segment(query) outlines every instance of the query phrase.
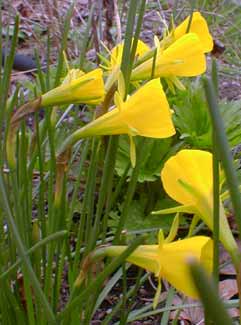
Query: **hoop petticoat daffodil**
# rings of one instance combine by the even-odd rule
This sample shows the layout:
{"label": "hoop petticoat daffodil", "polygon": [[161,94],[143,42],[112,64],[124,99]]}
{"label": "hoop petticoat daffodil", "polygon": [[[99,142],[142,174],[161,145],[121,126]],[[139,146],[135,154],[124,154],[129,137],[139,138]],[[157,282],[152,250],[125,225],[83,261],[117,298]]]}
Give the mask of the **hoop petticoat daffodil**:
{"label": "hoop petticoat daffodil", "polygon": [[[189,15],[181,24],[169,31],[164,32],[164,38],[160,42],[159,49],[155,61],[154,77],[164,77],[168,78],[179,77],[190,77],[199,75],[206,71],[206,62],[204,53],[210,52],[213,48],[213,40],[208,28],[207,22],[199,12],[194,12],[191,18]],[[131,78],[133,80],[140,80],[150,78],[152,74],[155,49],[154,48],[140,57],[138,66],[133,70]],[[152,50],[152,55],[149,54]]]}
{"label": "hoop petticoat daffodil", "polygon": [[[191,23],[188,32],[193,33],[195,33],[199,38],[201,42],[203,51],[205,53],[212,51],[213,47],[213,39],[209,31],[207,23],[205,19],[201,14],[200,12],[194,12],[191,18]],[[175,40],[176,40],[183,36],[183,35],[187,33],[187,29],[189,24],[190,17],[189,15],[186,19],[171,32],[174,41]]]}
{"label": "hoop petticoat daffodil", "polygon": [[[112,69],[116,64],[120,65],[122,60],[123,51],[124,45],[124,41],[113,48],[111,52],[111,56],[110,61]],[[138,57],[140,57],[146,53],[150,50],[149,46],[142,41],[140,40],[138,40],[137,45],[135,56]]]}
{"label": "hoop petticoat daffodil", "polygon": [[[116,92],[114,98],[116,106],[110,111],[101,116],[75,132],[67,138],[62,147],[60,153],[65,151],[82,138],[92,136],[126,134],[130,136],[131,142],[131,153],[134,152],[134,142],[132,137],[138,135],[145,137],[158,138],[166,138],[175,134],[175,129],[172,122],[171,113],[167,99],[161,85],[160,80],[156,79],[149,82],[140,88],[124,102],[118,92]],[[132,157],[132,162],[134,166],[135,158],[133,153]]]}
{"label": "hoop petticoat daffodil", "polygon": [[[209,237],[201,236],[196,236],[190,238],[169,243],[165,243],[165,241],[161,241],[156,245],[140,245],[127,259],[127,261],[155,274],[159,281],[162,279],[166,280],[174,287],[186,295],[195,299],[198,299],[198,293],[196,289],[189,269],[188,260],[194,258],[202,265],[209,274],[212,272],[213,256],[213,242]],[[126,248],[126,246],[111,246],[103,248],[105,255],[112,257],[119,256]],[[156,305],[154,301],[154,307]]]}
{"label": "hoop petticoat daffodil", "polygon": [[22,106],[15,112],[10,121],[10,125],[7,137],[7,143],[6,147],[8,163],[13,169],[15,165],[15,150],[16,134],[21,120],[29,114],[36,112],[42,107],[68,104],[81,103],[85,104],[96,105],[101,103],[105,95],[104,84],[102,76],[103,74],[101,69],[96,69],[88,73],[84,73],[83,71],[77,69],[73,69],[68,72],[61,85],[51,90],[34,100],[27,103]]}
{"label": "hoop petticoat daffodil", "polygon": [[[103,44],[106,50],[109,54],[109,59],[107,59],[101,55],[99,54],[100,59],[103,61],[104,65],[100,65],[106,70],[114,70],[116,67],[121,65],[123,52],[124,46],[124,41],[115,46],[112,50],[110,50]],[[147,52],[150,50],[149,46],[142,41],[138,39],[137,44],[135,56],[137,58],[142,56]],[[133,45],[133,41],[132,39],[132,43]]]}
{"label": "hoop petticoat daffodil", "polygon": [[[118,80],[120,72],[120,68],[122,61],[123,52],[124,46],[124,42],[117,44],[111,51],[107,50],[109,54],[109,60],[104,57],[100,55],[99,56],[103,63],[101,67],[108,71],[108,77],[106,81],[105,86],[106,91],[109,91],[114,83]],[[142,56],[146,53],[150,51],[150,50],[149,46],[140,40],[138,40],[137,43],[136,51],[135,55],[135,59],[137,59]],[[133,41],[132,39],[132,43],[133,45]]]}
{"label": "hoop petticoat daffodil", "polygon": [[[153,212],[153,214],[159,214],[182,212],[193,213],[199,216],[212,231],[213,227],[213,182],[212,159],[212,154],[209,152],[201,150],[185,149],[180,151],[166,162],[161,172],[161,178],[164,189],[171,198],[182,204],[182,206]],[[237,263],[237,245],[235,241],[230,228],[221,202],[220,203],[220,240],[232,257]]]}
{"label": "hoop petticoat daffodil", "polygon": [[61,85],[49,91],[41,96],[41,106],[51,106],[69,104],[81,103],[93,105],[98,105],[103,101],[105,92],[104,87],[103,76],[102,70],[98,68],[88,73],[83,73],[81,70],[75,69],[70,70]]}
{"label": "hoop petticoat daffodil", "polygon": [[[199,75],[206,71],[206,60],[204,52],[203,53],[202,43],[197,34],[193,33],[189,33],[182,36],[175,41],[169,46],[165,49],[160,49],[157,53],[155,60],[154,74],[154,78],[161,77],[191,77]],[[131,78],[132,81],[141,80],[147,79],[151,77],[153,69],[153,62],[154,58],[150,58],[150,59],[144,62],[139,65],[132,71]]]}

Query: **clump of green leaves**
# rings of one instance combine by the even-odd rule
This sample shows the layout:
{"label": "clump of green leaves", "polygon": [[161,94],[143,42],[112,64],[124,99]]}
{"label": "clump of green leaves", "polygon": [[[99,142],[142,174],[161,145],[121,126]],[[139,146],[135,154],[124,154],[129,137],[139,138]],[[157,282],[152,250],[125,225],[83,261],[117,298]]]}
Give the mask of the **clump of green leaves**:
{"label": "clump of green leaves", "polygon": [[[211,124],[207,108],[207,104],[205,98],[203,89],[199,80],[195,81],[187,82],[186,90],[178,92],[176,94],[170,101],[175,113],[173,116],[175,125],[180,135],[180,139],[184,141],[186,145],[196,148],[205,149],[211,149],[212,138],[211,133]],[[223,119],[228,140],[231,147],[235,146],[241,142],[241,100],[237,101],[226,101],[225,99],[220,101],[219,109]]]}

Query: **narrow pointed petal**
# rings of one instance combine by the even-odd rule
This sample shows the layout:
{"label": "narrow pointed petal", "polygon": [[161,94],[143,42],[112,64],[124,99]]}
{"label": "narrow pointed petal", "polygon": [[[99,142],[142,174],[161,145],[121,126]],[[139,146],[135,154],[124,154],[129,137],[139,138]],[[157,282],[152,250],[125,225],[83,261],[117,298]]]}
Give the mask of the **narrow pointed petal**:
{"label": "narrow pointed petal", "polygon": [[[213,47],[213,40],[211,35],[209,31],[207,23],[205,19],[200,13],[201,12],[194,12],[192,18],[191,26],[190,27],[189,32],[197,34],[200,40],[201,40],[203,51],[206,53],[212,51]],[[174,32],[174,36],[175,40],[176,40],[186,34],[188,25],[189,23],[190,16],[188,16],[182,23],[175,28]]]}
{"label": "narrow pointed petal", "polygon": [[[192,33],[189,33],[184,35],[178,39],[166,49],[162,52],[159,53],[156,59],[156,64],[154,77],[166,77],[175,76],[190,77],[200,75],[206,71],[206,61],[204,53],[202,49],[202,44],[200,40],[196,34]],[[152,70],[153,59],[149,59],[149,60],[141,64],[134,69],[132,73],[131,78],[133,80],[145,79],[150,78]]]}

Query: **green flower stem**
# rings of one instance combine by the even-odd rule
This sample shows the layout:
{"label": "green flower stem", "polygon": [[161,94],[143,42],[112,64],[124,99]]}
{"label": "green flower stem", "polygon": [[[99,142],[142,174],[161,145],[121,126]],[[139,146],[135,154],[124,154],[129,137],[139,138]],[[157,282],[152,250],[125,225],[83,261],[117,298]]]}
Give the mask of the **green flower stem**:
{"label": "green flower stem", "polygon": [[[109,325],[111,322],[113,318],[116,314],[121,308],[122,304],[122,303],[121,299],[113,308],[110,314],[109,313],[103,321],[102,320],[102,325]],[[131,288],[130,289],[127,293],[126,297],[128,298],[126,299],[131,299],[129,298],[135,299],[136,295],[137,286],[136,285]],[[146,281],[149,275],[148,273],[145,273],[144,276],[142,276],[138,283],[139,284],[138,288]]]}
{"label": "green flower stem", "polygon": [[224,305],[220,299],[216,290],[214,290],[213,285],[209,280],[205,272],[195,261],[191,261],[190,266],[191,272],[197,289],[205,309],[205,314],[212,323],[212,324],[225,325],[231,325],[232,323],[231,319],[228,314],[226,310]]}
{"label": "green flower stem", "polygon": [[[126,97],[129,92],[129,87],[130,83],[131,73],[133,66],[136,53],[137,46],[141,29],[143,19],[145,11],[146,1],[147,0],[140,0],[139,8],[138,21],[137,19],[136,29],[134,35],[134,37],[131,49],[130,56],[129,66],[126,72],[126,75],[124,75],[125,81],[126,93]],[[123,55],[123,59],[124,61],[124,57]]]}
{"label": "green flower stem", "polygon": [[95,245],[100,231],[100,226],[101,218],[105,204],[108,192],[109,186],[108,187],[109,181],[110,173],[113,169],[114,171],[113,159],[116,155],[117,149],[118,149],[118,145],[116,145],[115,137],[110,137],[109,140],[107,150],[105,157],[103,172],[101,183],[99,191],[99,195],[96,212],[94,225],[90,239],[88,243],[87,252],[91,250]]}
{"label": "green flower stem", "polygon": [[128,172],[130,168],[130,164],[129,162],[128,166],[121,177],[119,181],[115,186],[115,189],[113,189],[114,170],[115,162],[117,154],[118,144],[119,138],[115,136],[114,139],[113,147],[117,148],[116,149],[113,155],[112,166],[112,171],[109,175],[107,196],[106,201],[104,214],[102,224],[102,243],[104,244],[107,234],[108,224],[108,220],[109,214],[117,199],[126,181],[126,177]]}
{"label": "green flower stem", "polygon": [[50,324],[56,324],[56,320],[50,305],[49,304],[42,290],[39,282],[34,272],[29,259],[27,255],[26,256],[26,251],[13,218],[8,201],[5,189],[5,187],[2,175],[0,172],[0,190],[1,196],[2,206],[5,210],[6,214],[6,218],[11,229],[14,235],[14,237],[19,254],[25,265],[29,278],[37,296],[43,307],[45,311],[46,315],[46,316],[49,320]]}
{"label": "green flower stem", "polygon": [[[28,250],[26,251],[26,255],[28,255],[32,254],[42,247],[47,245],[49,242],[54,241],[61,238],[66,236],[67,235],[67,231],[66,230],[62,230],[62,231],[57,232],[39,241],[33,246]],[[5,271],[0,275],[0,280],[2,280],[6,278],[7,276],[11,275],[11,273],[15,271],[18,266],[22,263],[22,258],[19,258],[18,260]]]}
{"label": "green flower stem", "polygon": [[95,6],[96,4],[93,2],[90,9],[88,16],[87,24],[86,25],[85,29],[83,33],[83,37],[81,40],[81,45],[79,57],[79,66],[81,70],[83,67],[85,56],[88,44],[89,38],[89,33],[91,29],[91,25],[93,17]]}
{"label": "green flower stem", "polygon": [[92,138],[92,146],[91,150],[92,152],[90,164],[88,171],[86,183],[88,185],[85,190],[84,197],[81,209],[81,214],[80,221],[78,229],[77,240],[75,250],[76,252],[73,263],[73,274],[72,278],[75,279],[77,275],[78,271],[78,267],[80,260],[81,255],[79,254],[82,243],[83,244],[84,240],[88,241],[89,236],[93,236],[90,232],[90,225],[92,221],[93,201],[94,196],[95,186],[96,177],[95,177],[97,170],[97,163],[99,155],[99,141],[95,141],[98,139]]}
{"label": "green flower stem", "polygon": [[[5,61],[4,67],[4,71],[3,75],[0,79],[0,95],[1,93],[0,100],[0,126],[1,130],[3,130],[3,126],[5,122],[6,107],[7,99],[9,91],[11,75],[11,73],[13,65],[16,46],[17,46],[19,30],[19,15],[16,15],[15,20],[14,28],[12,37],[11,38],[11,43],[10,50]],[[0,168],[2,169],[4,163],[4,159],[5,143],[2,142],[2,138],[1,136],[0,151]],[[8,44],[8,38],[5,43]],[[2,28],[2,20],[1,22],[1,30]],[[2,34],[1,32],[1,36],[2,38]],[[1,59],[2,61],[2,57],[1,55]],[[2,44],[1,47],[2,49]]]}
{"label": "green flower stem", "polygon": [[[213,168],[213,235],[214,245],[213,272],[214,282],[218,291],[219,277],[219,239],[220,221],[219,217],[220,213],[220,198],[219,191],[220,193],[219,174],[219,164],[218,147],[217,142],[216,135],[214,130],[212,130],[212,142],[213,162],[212,160]],[[218,95],[218,80],[217,67],[214,60],[212,66],[212,78],[215,85],[216,95]]]}
{"label": "green flower stem", "polygon": [[126,222],[127,217],[129,212],[129,208],[133,198],[136,187],[137,181],[138,181],[138,177],[141,166],[142,159],[143,155],[144,152],[143,147],[145,147],[145,142],[148,139],[144,138],[141,142],[139,147],[137,149],[137,160],[135,168],[133,170],[130,181],[128,187],[125,201],[123,207],[123,208],[118,225],[116,231],[114,239],[114,244],[115,244],[119,243],[121,235],[121,233]]}
{"label": "green flower stem", "polygon": [[[59,314],[58,319],[60,320],[66,317],[67,316],[88,297],[88,295],[99,288],[99,286],[103,284],[105,280],[120,264],[124,262],[129,255],[140,245],[142,244],[145,238],[144,236],[139,236],[141,237],[136,238],[133,242],[121,255],[117,257],[109,264],[105,268],[87,288],[81,292],[81,294],[68,303],[64,310],[64,311]],[[104,249],[100,249],[102,250],[98,250],[98,252],[94,253],[93,258],[96,259],[104,257],[105,252]]]}
{"label": "green flower stem", "polygon": [[64,20],[63,32],[61,36],[62,36],[61,47],[60,45],[59,55],[57,60],[58,64],[57,65],[55,79],[54,83],[54,87],[57,87],[60,81],[61,76],[63,68],[64,58],[64,51],[66,51],[68,38],[71,20],[75,6],[75,1],[73,1],[68,10]]}
{"label": "green flower stem", "polygon": [[[128,11],[127,26],[126,25],[125,39],[123,49],[122,59],[121,66],[121,70],[123,74],[125,81],[126,89],[126,93],[128,90],[129,81],[128,77],[130,73],[130,56],[132,43],[132,39],[134,28],[135,21],[137,10],[137,6],[138,2],[137,0],[133,0],[130,2],[130,6]],[[128,94],[127,92],[126,95]]]}
{"label": "green flower stem", "polygon": [[[207,99],[208,103],[209,110],[214,131],[216,136],[217,149],[225,174],[227,183],[229,188],[231,200],[233,205],[235,218],[239,229],[239,236],[241,239],[241,198],[238,181],[237,175],[235,171],[229,145],[225,131],[224,124],[219,111],[217,97],[215,93],[215,89],[212,81],[206,78],[204,81],[204,86]],[[237,248],[231,252],[231,256],[233,260],[235,267],[237,271],[237,282],[239,290],[240,311],[241,313],[241,270],[240,272],[241,258],[240,253]],[[241,316],[240,321],[241,323]]]}
{"label": "green flower stem", "polygon": [[209,79],[205,78],[204,81],[204,86],[206,95],[213,128],[215,130],[218,149],[219,155],[226,177],[226,181],[228,185],[233,206],[235,214],[235,218],[239,229],[239,233],[241,237],[241,197],[239,188],[237,175],[234,168],[231,154],[228,142],[226,135],[223,121],[220,114],[213,84]]}

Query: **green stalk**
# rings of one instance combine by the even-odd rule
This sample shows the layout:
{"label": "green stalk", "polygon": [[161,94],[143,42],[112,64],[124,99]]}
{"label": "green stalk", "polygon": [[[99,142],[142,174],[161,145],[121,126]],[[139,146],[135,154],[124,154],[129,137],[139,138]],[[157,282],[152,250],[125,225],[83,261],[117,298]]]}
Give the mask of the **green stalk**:
{"label": "green stalk", "polygon": [[94,217],[94,209],[95,199],[96,183],[98,166],[98,162],[100,153],[100,146],[101,144],[100,139],[93,138],[93,153],[91,158],[93,157],[93,160],[91,159],[91,163],[88,170],[89,176],[87,184],[87,189],[88,189],[87,193],[86,208],[86,217],[85,240],[86,250],[85,254],[88,254],[88,249],[90,248],[88,244],[91,240],[92,236],[94,235],[93,232],[92,225]]}
{"label": "green stalk", "polygon": [[122,266],[122,273],[123,271],[122,280],[122,300],[121,298],[122,303],[121,307],[122,311],[120,318],[120,325],[122,325],[126,324],[125,319],[126,321],[127,305],[127,280],[126,267],[126,263],[123,263]]}
{"label": "green stalk", "polygon": [[[17,44],[19,28],[19,16],[17,15],[15,19],[14,29],[13,36],[11,42],[10,52],[9,53],[5,59],[4,70],[3,76],[0,83],[0,95],[1,93],[0,102],[0,128],[2,129],[4,123],[5,117],[5,111],[7,98],[9,91],[11,72],[13,64],[14,59],[15,49]],[[0,138],[1,139],[0,144],[0,167],[2,168],[4,161],[3,162],[5,148],[5,144],[3,143],[2,142],[2,134]]]}
{"label": "green stalk", "polygon": [[224,305],[220,299],[217,292],[214,288],[214,286],[208,278],[206,274],[202,268],[194,261],[190,265],[191,273],[193,277],[194,281],[205,310],[205,314],[212,323],[212,324],[225,325],[231,325],[232,322],[226,310]]}
{"label": "green stalk", "polygon": [[[224,172],[226,177],[226,181],[230,192],[230,195],[234,211],[235,219],[239,229],[239,236],[241,239],[241,198],[239,189],[239,185],[237,175],[234,167],[232,158],[227,138],[225,131],[224,124],[220,114],[218,106],[217,97],[215,93],[215,89],[213,83],[210,79],[204,78],[204,86],[213,128],[215,135],[218,155],[220,158]],[[241,257],[238,248],[231,252],[231,256],[235,267],[237,272],[237,283],[239,291],[240,310],[241,312],[241,269],[240,271]],[[241,322],[241,316],[240,318],[240,324]]]}
{"label": "green stalk", "polygon": [[76,245],[75,250],[76,252],[73,264],[73,280],[77,277],[79,267],[80,259],[80,254],[79,254],[81,246],[83,243],[84,239],[88,240],[88,236],[91,236],[90,231],[90,226],[92,217],[91,213],[92,207],[87,206],[92,205],[92,201],[93,195],[95,188],[95,179],[97,163],[99,142],[95,141],[98,139],[92,138],[92,152],[91,159],[86,182],[87,185],[85,189],[84,198],[82,205],[81,215],[78,232]]}
{"label": "green stalk", "polygon": [[114,152],[112,152],[112,158],[111,163],[108,180],[107,187],[106,201],[104,213],[102,223],[102,241],[104,244],[106,236],[108,225],[108,219],[109,213],[115,202],[121,190],[125,180],[125,176],[121,178],[115,189],[113,194],[113,184],[115,168],[115,164],[117,156],[118,147],[119,141],[119,137],[114,136],[113,139],[113,148]]}
{"label": "green stalk", "polygon": [[[91,293],[102,285],[107,277],[112,273],[113,273],[118,266],[125,261],[128,256],[140,245],[142,244],[144,240],[144,236],[139,236],[141,237],[136,238],[130,246],[119,256],[114,259],[113,260],[96,278],[86,289],[82,291],[80,295],[72,300],[72,301],[68,303],[64,310],[59,314],[58,319],[59,321],[66,317],[67,316],[88,297]],[[104,248],[101,253],[99,249],[100,254],[98,257],[104,256]]]}
{"label": "green stalk", "polygon": [[32,296],[30,282],[24,267],[23,270],[23,279],[24,297],[26,300],[27,311],[28,323],[30,325],[35,325],[34,309]]}
{"label": "green stalk", "polygon": [[[0,56],[2,59],[2,55],[3,47],[2,49],[3,40],[2,25],[2,9],[0,9]],[[1,88],[2,80],[2,76],[3,70],[2,63],[0,66],[0,90]],[[2,0],[0,0],[0,6],[1,6],[0,8],[2,8]],[[0,124],[1,126],[1,122]]]}
{"label": "green stalk", "polygon": [[66,50],[67,46],[68,34],[70,26],[71,17],[72,17],[75,4],[75,2],[74,0],[67,12],[64,22],[64,27],[62,35],[62,40],[58,58],[58,63],[56,71],[55,79],[54,83],[54,87],[57,87],[59,83],[61,76],[63,68],[64,58],[63,52]]}
{"label": "green stalk", "polygon": [[[218,146],[216,137],[215,132],[215,128],[212,131],[212,144],[213,160],[212,165],[213,163],[213,236],[214,244],[213,267],[213,272],[214,282],[218,291],[219,275],[219,238],[220,218],[219,216],[220,212],[219,205],[220,207],[220,198],[219,194],[220,190],[219,185],[219,167]],[[216,90],[216,94],[218,97],[218,89],[217,68],[216,63],[217,62],[213,61],[212,70],[212,78],[215,85]]]}
{"label": "green stalk", "polygon": [[[56,231],[55,228],[57,216],[55,214],[57,208],[54,204],[54,183],[56,172],[55,144],[54,133],[53,128],[51,124],[51,113],[50,111],[46,113],[47,126],[49,138],[50,154],[50,171],[48,183],[48,228],[47,232],[50,236],[50,234]],[[52,274],[53,262],[56,246],[56,245],[53,241],[49,247],[48,252],[48,256],[46,269],[44,281],[44,291],[46,296],[52,297]]]}
{"label": "green stalk", "polygon": [[126,222],[127,217],[129,212],[129,208],[133,198],[136,187],[137,181],[138,181],[138,177],[141,166],[143,154],[144,151],[143,148],[147,139],[144,138],[142,142],[140,144],[137,149],[137,156],[136,165],[134,169],[133,170],[131,178],[129,183],[125,200],[123,207],[122,213],[120,217],[119,223],[118,223],[113,243],[118,244],[120,240],[121,233]]}
{"label": "green stalk", "polygon": [[89,145],[90,143],[89,139],[85,141],[84,147],[81,152],[81,158],[79,162],[79,167],[77,180],[76,180],[73,193],[70,204],[70,207],[68,213],[67,223],[67,227],[68,231],[70,231],[72,224],[72,218],[74,211],[78,194],[82,176],[85,160],[86,160],[89,149]]}
{"label": "green stalk", "polygon": [[47,91],[45,82],[43,72],[41,66],[40,60],[37,50],[35,50],[35,59],[37,67],[37,74],[40,84],[42,94],[43,93],[45,93]]}
{"label": "green stalk", "polygon": [[[48,243],[52,241],[56,241],[56,240],[66,236],[67,235],[67,231],[66,230],[62,230],[62,231],[57,232],[41,240],[33,246],[28,250],[26,251],[26,255],[28,255],[32,254],[42,247],[47,245]],[[12,272],[16,271],[16,268],[23,262],[21,257],[18,260],[5,271],[0,275],[0,280],[6,279],[5,278],[5,277],[10,276]]]}
{"label": "green stalk", "polygon": [[28,180],[27,167],[27,158],[28,154],[26,132],[26,126],[24,121],[21,128],[20,144],[19,157],[19,186],[20,192],[18,195],[18,199],[20,199],[20,203],[22,212],[21,214],[22,220],[18,222],[23,223],[24,229],[23,228],[24,233],[22,234],[22,238],[23,238],[26,246],[29,247],[32,238],[31,228],[30,226],[32,221],[31,197],[29,201],[29,196],[32,192],[31,189],[31,185]]}
{"label": "green stalk", "polygon": [[118,147],[114,142],[115,138],[110,136],[109,140],[107,150],[105,157],[103,172],[102,178],[101,179],[101,183],[99,191],[99,195],[96,212],[94,225],[88,245],[87,252],[95,246],[99,234],[101,218],[106,199],[108,192],[108,186],[110,174],[114,169],[113,160],[113,156],[114,158]]}
{"label": "green stalk", "polygon": [[191,11],[189,19],[187,28],[186,33],[189,33],[193,17],[193,13],[194,11],[195,1],[193,0],[191,2]]}
{"label": "green stalk", "polygon": [[[102,325],[109,325],[118,311],[120,310],[122,305],[122,301],[120,300],[113,308],[110,314],[108,314],[102,322]],[[137,293],[136,289],[137,289],[136,285],[134,285],[127,293],[127,299],[131,298],[131,296],[134,300]],[[145,282],[149,275],[147,272],[138,282],[139,284],[138,288],[139,287]]]}
{"label": "green stalk", "polygon": [[[131,48],[129,65],[128,69],[126,71],[126,75],[124,75],[125,81],[126,91],[126,95],[128,94],[129,90],[129,88],[131,73],[133,66],[136,52],[139,36],[141,29],[143,18],[145,12],[146,0],[141,0],[140,3],[139,7],[139,11],[138,18],[136,26],[136,30],[135,30],[133,42]],[[123,52],[124,54],[124,50],[123,48]],[[124,55],[123,58],[124,60]]]}
{"label": "green stalk", "polygon": [[79,66],[81,70],[83,67],[85,55],[87,49],[87,45],[89,40],[89,33],[91,26],[93,15],[95,7],[95,3],[93,3],[91,7],[89,12],[88,19],[83,35],[82,44],[80,51],[79,60]]}
{"label": "green stalk", "polygon": [[55,317],[51,308],[42,290],[39,282],[32,268],[31,264],[27,255],[26,256],[26,251],[13,218],[8,201],[4,183],[2,175],[2,173],[0,173],[0,190],[1,196],[2,206],[6,213],[6,217],[8,224],[12,231],[14,235],[15,242],[18,249],[19,254],[23,261],[26,267],[26,270],[28,274],[29,278],[37,296],[41,302],[46,314],[46,316],[49,320],[50,324],[55,324],[56,322]]}
{"label": "green stalk", "polygon": [[51,50],[51,40],[50,31],[48,27],[47,34],[47,45],[46,43],[47,47],[46,60],[46,89],[49,90],[50,90],[50,66],[51,58],[50,60]]}
{"label": "green stalk", "polygon": [[[38,219],[40,222],[40,226],[43,239],[44,238],[46,237],[47,233],[46,221],[45,214],[45,198],[44,200],[45,192],[44,171],[44,158],[41,149],[39,123],[38,116],[35,112],[36,137],[38,155],[39,169],[40,176],[39,183],[39,189],[38,210]],[[45,277],[46,265],[46,261],[47,251],[45,246],[43,246],[42,251],[42,252],[43,273]]]}
{"label": "green stalk", "polygon": [[237,175],[233,165],[233,161],[228,142],[225,132],[224,124],[220,114],[213,84],[209,79],[205,78],[204,81],[204,86],[206,95],[213,128],[216,134],[217,148],[218,152],[225,174],[227,183],[230,191],[230,195],[232,202],[235,214],[235,219],[237,223],[239,229],[239,233],[241,237],[241,198],[239,189],[239,185]]}
{"label": "green stalk", "polygon": [[129,74],[130,64],[130,57],[132,42],[132,37],[134,29],[134,26],[137,9],[137,5],[138,1],[137,0],[133,0],[130,2],[130,6],[128,12],[127,24],[126,28],[124,45],[123,50],[121,66],[121,70],[123,74],[125,81],[126,89],[126,93],[128,90],[129,80],[127,79]]}

